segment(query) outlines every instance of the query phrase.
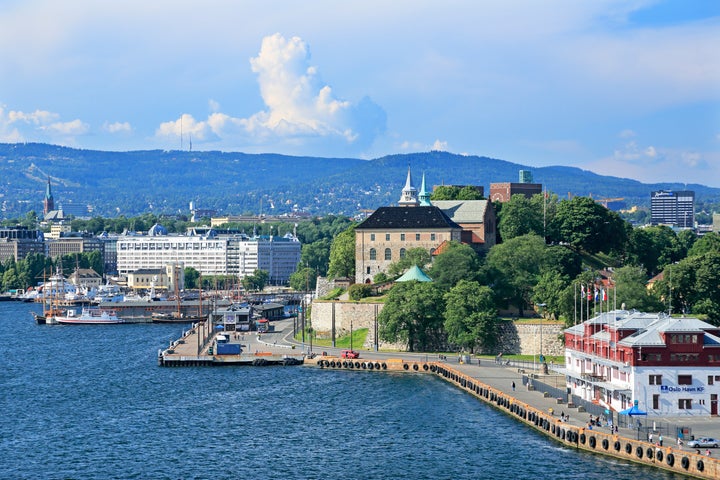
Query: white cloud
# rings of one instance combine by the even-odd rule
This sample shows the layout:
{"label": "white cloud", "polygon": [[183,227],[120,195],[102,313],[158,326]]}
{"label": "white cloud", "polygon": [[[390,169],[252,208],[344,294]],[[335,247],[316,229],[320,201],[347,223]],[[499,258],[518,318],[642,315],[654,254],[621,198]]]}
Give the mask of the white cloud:
{"label": "white cloud", "polygon": [[624,139],[636,137],[636,133],[633,130],[629,129],[625,129],[619,133],[619,137]]}
{"label": "white cloud", "polygon": [[132,132],[132,128],[129,122],[116,122],[110,123],[106,122],[103,126],[103,130],[113,134],[118,133],[128,133]]}
{"label": "white cloud", "polygon": [[32,112],[26,112],[15,110],[11,110],[6,113],[4,106],[0,111],[0,138],[6,142],[22,142],[29,138],[33,141],[45,141],[63,144],[74,143],[76,136],[88,133],[90,129],[88,124],[78,119],[66,122],[58,121],[61,117],[56,113],[38,109]]}
{"label": "white cloud", "polygon": [[89,125],[78,119],[67,122],[55,122],[45,127],[51,134],[65,136],[72,136],[86,134],[89,130]]}
{"label": "white cloud", "polygon": [[381,108],[365,98],[356,104],[336,97],[329,85],[323,84],[317,72],[317,68],[309,64],[310,54],[308,45],[298,36],[288,40],[278,33],[264,38],[258,55],[250,59],[251,69],[257,76],[261,96],[267,108],[246,118],[238,118],[219,112],[219,103],[213,100],[208,101],[212,112],[205,121],[197,121],[191,114],[183,114],[181,119],[162,123],[155,133],[157,137],[180,137],[180,129],[197,141],[238,141],[258,145],[276,145],[283,142],[298,144],[319,139],[358,151],[372,143],[376,136],[385,131],[385,115]]}
{"label": "white cloud", "polygon": [[436,140],[432,146],[431,149],[433,151],[447,151],[448,146],[448,142],[444,141]]}

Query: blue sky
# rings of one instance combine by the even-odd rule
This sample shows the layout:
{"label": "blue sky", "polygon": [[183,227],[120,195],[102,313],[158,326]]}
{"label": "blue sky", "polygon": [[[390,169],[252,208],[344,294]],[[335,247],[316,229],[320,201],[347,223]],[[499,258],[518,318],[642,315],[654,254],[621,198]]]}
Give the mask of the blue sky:
{"label": "blue sky", "polygon": [[238,151],[363,158],[435,149],[498,158],[530,166],[566,165],[647,182],[676,181],[720,187],[720,2],[713,0],[474,1],[372,0],[353,1],[131,0],[112,2],[92,0],[4,0],[0,5],[0,142],[34,141],[101,150],[180,149]]}

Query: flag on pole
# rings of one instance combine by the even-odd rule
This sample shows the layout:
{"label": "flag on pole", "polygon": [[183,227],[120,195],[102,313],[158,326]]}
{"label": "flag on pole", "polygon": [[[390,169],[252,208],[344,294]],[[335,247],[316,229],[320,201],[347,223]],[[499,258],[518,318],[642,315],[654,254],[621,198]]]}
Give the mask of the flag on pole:
{"label": "flag on pole", "polygon": [[594,286],[594,301],[597,302],[599,298],[599,292],[597,286]]}
{"label": "flag on pole", "polygon": [[592,300],[592,294],[591,287],[592,286],[588,285],[587,292],[587,299],[588,301]]}
{"label": "flag on pole", "polygon": [[585,289],[583,284],[581,284],[581,298],[584,298],[585,294]]}
{"label": "flag on pole", "polygon": [[607,293],[606,289],[602,288],[601,287],[602,296],[602,300],[606,302],[608,300]]}

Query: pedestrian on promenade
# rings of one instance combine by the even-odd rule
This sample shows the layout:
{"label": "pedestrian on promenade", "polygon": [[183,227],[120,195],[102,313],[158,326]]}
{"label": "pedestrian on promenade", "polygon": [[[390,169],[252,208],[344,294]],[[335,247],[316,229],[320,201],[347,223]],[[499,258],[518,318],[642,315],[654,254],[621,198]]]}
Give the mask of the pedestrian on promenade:
{"label": "pedestrian on promenade", "polygon": [[653,443],[653,435],[654,434],[650,433],[648,435],[648,441],[649,443]]}
{"label": "pedestrian on promenade", "polygon": [[515,387],[516,387],[514,380],[511,385],[512,389],[512,391],[515,391]]}
{"label": "pedestrian on promenade", "polygon": [[709,449],[707,449],[706,452],[706,456],[711,456],[711,453]]}
{"label": "pedestrian on promenade", "polygon": [[663,439],[662,434],[660,434],[658,440],[660,448],[661,447],[663,446]]}
{"label": "pedestrian on promenade", "polygon": [[677,444],[679,449],[682,449],[683,442],[681,437],[679,436],[677,439]]}

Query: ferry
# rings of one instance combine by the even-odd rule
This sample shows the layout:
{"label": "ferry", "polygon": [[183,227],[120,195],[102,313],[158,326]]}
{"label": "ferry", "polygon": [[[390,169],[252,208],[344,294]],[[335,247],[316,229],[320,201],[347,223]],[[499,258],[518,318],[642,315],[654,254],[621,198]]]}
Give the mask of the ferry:
{"label": "ferry", "polygon": [[125,323],[123,319],[119,318],[114,310],[104,309],[93,307],[88,308],[83,308],[79,316],[76,309],[70,309],[66,310],[64,315],[58,316],[54,319],[56,323],[63,324],[89,325],[96,324],[116,324]]}

